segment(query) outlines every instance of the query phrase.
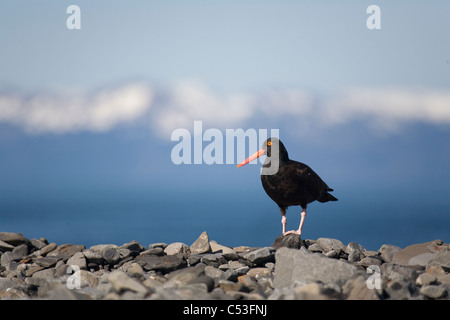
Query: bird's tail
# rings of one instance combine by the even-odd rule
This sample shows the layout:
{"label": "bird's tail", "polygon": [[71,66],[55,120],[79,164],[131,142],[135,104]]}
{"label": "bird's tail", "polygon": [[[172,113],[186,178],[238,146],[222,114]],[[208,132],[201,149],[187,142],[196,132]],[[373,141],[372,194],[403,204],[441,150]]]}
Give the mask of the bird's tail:
{"label": "bird's tail", "polygon": [[328,193],[326,193],[319,198],[317,200],[322,203],[330,201],[338,201],[338,199],[334,197],[334,196],[327,192]]}

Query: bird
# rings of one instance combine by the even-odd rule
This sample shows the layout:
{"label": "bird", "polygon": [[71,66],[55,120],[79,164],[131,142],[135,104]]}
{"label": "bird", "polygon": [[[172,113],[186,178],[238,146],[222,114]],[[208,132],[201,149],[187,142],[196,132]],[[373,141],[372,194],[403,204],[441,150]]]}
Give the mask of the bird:
{"label": "bird", "polygon": [[[261,149],[237,165],[237,168],[249,163],[262,155],[267,155],[261,171],[261,180],[263,188],[269,197],[278,205],[282,217],[281,221],[282,225],[282,235],[295,234],[301,235],[306,216],[308,204],[317,200],[322,203],[330,201],[338,201],[338,199],[329,193],[333,191],[308,165],[290,159],[287,150],[281,140],[275,137],[271,137],[264,141]],[[300,223],[297,230],[286,231],[287,218],[286,217],[286,211],[288,207],[300,205],[302,209]]]}

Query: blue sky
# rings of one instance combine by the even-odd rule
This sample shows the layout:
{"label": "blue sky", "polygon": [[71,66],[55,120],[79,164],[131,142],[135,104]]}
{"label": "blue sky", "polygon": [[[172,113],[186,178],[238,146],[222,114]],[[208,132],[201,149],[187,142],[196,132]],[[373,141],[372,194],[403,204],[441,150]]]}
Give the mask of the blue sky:
{"label": "blue sky", "polygon": [[[141,213],[132,216],[132,204],[140,203],[139,212],[149,212],[149,228],[167,231],[154,241],[193,241],[204,228],[226,244],[234,241],[230,234],[238,234],[240,240],[254,245],[271,241],[280,231],[278,210],[261,189],[258,166],[248,166],[238,169],[233,165],[175,165],[170,161],[171,132],[177,128],[191,129],[194,120],[202,120],[204,128],[278,129],[291,157],[308,164],[335,190],[339,203],[312,205],[304,230],[308,239],[326,236],[376,245],[390,241],[402,245],[441,238],[448,242],[450,198],[448,163],[450,159],[450,45],[446,36],[450,31],[450,4],[444,0],[428,4],[418,1],[359,1],[247,1],[243,4],[238,1],[134,1],[126,4],[114,1],[76,1],[81,10],[81,30],[66,29],[67,7],[74,2],[2,1],[0,13],[0,203],[5,225],[17,232],[27,231],[38,237],[48,232],[58,240],[119,242],[131,237],[145,239],[145,230],[132,231]],[[44,202],[56,211],[51,221],[73,221],[58,210],[65,205],[75,209],[82,205],[109,208],[112,199],[118,200],[117,217],[127,211],[129,232],[118,238],[114,225],[98,239],[93,231],[52,234],[47,224],[34,231],[16,212],[45,211]],[[381,30],[368,30],[366,7],[375,3],[381,8]],[[179,205],[169,206],[162,218],[153,219],[157,200],[165,197]],[[219,220],[229,218],[224,214],[211,215],[215,205],[225,207],[231,212],[229,219],[242,222],[221,228]],[[295,228],[299,217],[293,207],[288,214],[289,227]],[[185,200],[189,203],[192,222],[185,222]],[[180,234],[179,217],[186,229]],[[166,225],[162,219],[173,221]]]}

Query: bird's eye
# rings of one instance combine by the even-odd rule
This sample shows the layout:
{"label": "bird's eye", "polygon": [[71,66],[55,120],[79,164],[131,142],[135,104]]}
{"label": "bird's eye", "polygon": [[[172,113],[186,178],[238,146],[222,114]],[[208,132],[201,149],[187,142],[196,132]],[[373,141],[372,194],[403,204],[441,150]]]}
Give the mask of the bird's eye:
{"label": "bird's eye", "polygon": [[267,143],[268,146],[271,146],[272,144],[271,140],[270,142],[269,140]]}

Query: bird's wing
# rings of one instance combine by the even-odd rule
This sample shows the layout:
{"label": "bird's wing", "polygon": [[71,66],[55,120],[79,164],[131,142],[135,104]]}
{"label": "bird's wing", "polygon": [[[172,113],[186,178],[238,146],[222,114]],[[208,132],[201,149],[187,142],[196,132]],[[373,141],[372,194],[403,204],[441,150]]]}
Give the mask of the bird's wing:
{"label": "bird's wing", "polygon": [[297,178],[301,181],[303,186],[311,193],[320,193],[324,191],[332,191],[325,182],[307,165],[299,162],[296,162],[295,170],[295,174]]}

